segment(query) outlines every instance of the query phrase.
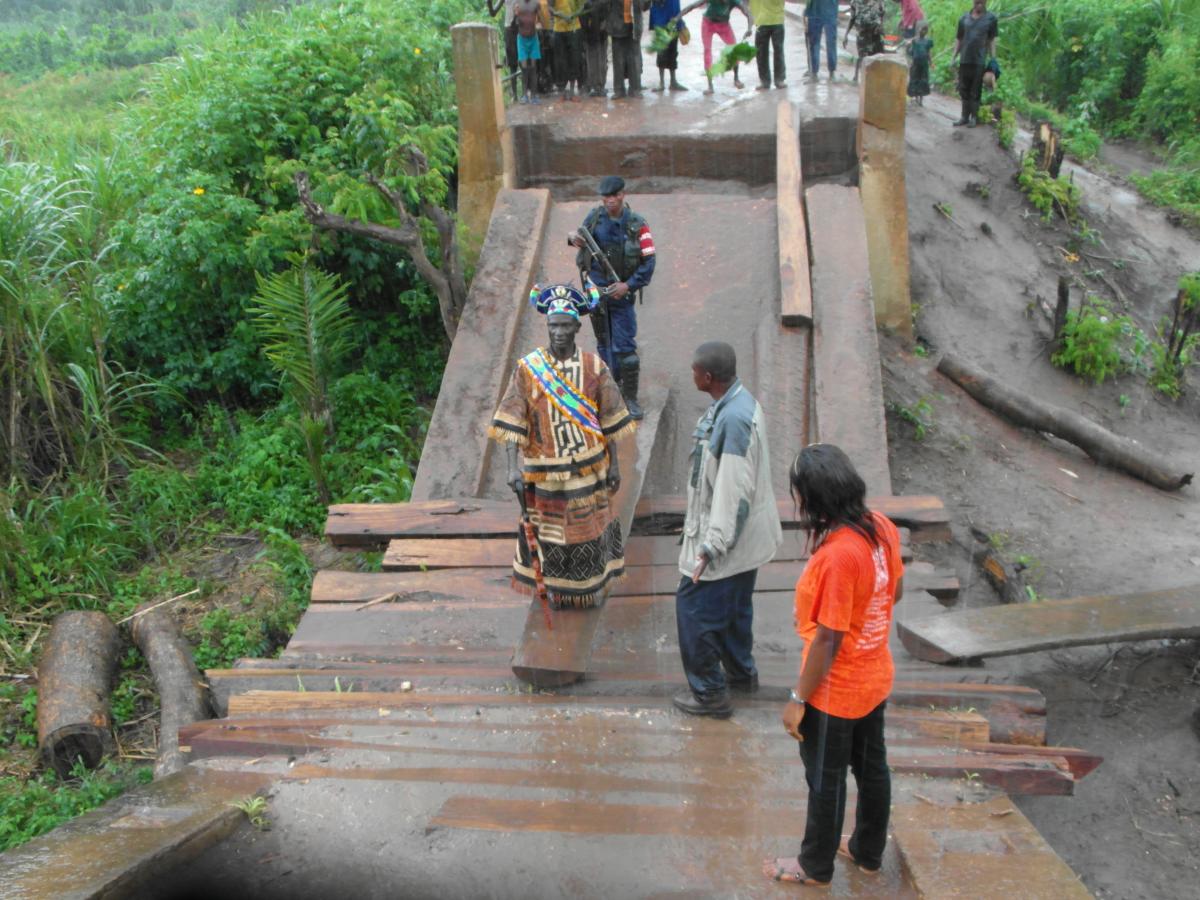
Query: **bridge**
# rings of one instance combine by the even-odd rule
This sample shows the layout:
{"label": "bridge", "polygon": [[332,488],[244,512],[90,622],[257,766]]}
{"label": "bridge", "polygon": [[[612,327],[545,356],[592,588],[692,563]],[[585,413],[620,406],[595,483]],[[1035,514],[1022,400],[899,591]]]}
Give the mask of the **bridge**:
{"label": "bridge", "polygon": [[[408,504],[334,506],[326,537],[339,547],[383,552],[381,571],[319,571],[308,610],[279,659],[246,659],[207,676],[220,717],[182,729],[189,769],[27,846],[6,878],[8,896],[35,896],[50,885],[120,892],[166,877],[270,896],[347,894],[459,897],[766,897],[789,892],[761,878],[761,858],[796,853],[803,830],[805,789],[796,746],[779,727],[779,708],[799,668],[799,646],[792,627],[792,589],[806,559],[804,536],[787,493],[786,468],[794,452],[812,440],[835,442],[847,450],[867,479],[872,504],[902,525],[908,566],[898,620],[919,619],[956,594],[956,579],[918,560],[923,543],[948,539],[948,514],[936,497],[894,496],[890,476],[876,328],[910,333],[904,149],[904,65],[884,57],[867,63],[862,86],[798,83],[804,67],[798,29],[789,36],[790,88],[699,97],[696,61],[680,71],[691,95],[504,108],[493,28],[467,24],[454,29],[461,121],[460,212],[477,268]],[[557,611],[547,632],[538,607],[506,586],[518,514],[484,429],[519,356],[542,342],[544,323],[527,309],[530,284],[576,277],[566,237],[595,202],[594,183],[605,174],[622,174],[632,206],[652,224],[659,265],[639,315],[646,420],[622,450],[624,481],[616,502],[627,538],[629,574],[600,611]],[[898,675],[888,712],[889,757],[896,777],[892,835],[882,876],[838,866],[835,896],[1087,897],[1087,892],[1010,799],[1019,794],[1066,794],[1101,761],[1087,750],[1046,746],[1045,698],[1031,689],[920,661],[893,640]],[[669,696],[682,684],[673,605],[685,469],[693,424],[710,400],[691,385],[689,362],[695,345],[716,337],[734,344],[743,380],[766,409],[775,488],[786,530],[783,549],[759,574],[754,638],[763,687],[726,721],[693,720],[672,709]],[[235,826],[227,801],[257,790],[271,793],[272,834],[215,843]]]}

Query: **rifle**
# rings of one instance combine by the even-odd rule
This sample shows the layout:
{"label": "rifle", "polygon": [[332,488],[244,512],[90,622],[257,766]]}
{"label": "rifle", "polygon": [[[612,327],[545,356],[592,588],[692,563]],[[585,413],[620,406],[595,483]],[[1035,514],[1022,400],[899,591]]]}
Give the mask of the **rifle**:
{"label": "rifle", "polygon": [[516,493],[520,504],[523,531],[535,578],[535,594],[541,604],[546,626],[549,631],[553,630],[548,593],[546,588],[538,550],[537,535],[529,513],[524,487]]}
{"label": "rifle", "polygon": [[[613,285],[621,280],[608,258],[603,252],[588,229],[580,226],[573,235],[584,242],[584,248],[594,262],[599,260],[611,281],[610,285],[603,288],[598,289],[602,297],[602,304],[607,334],[607,346],[611,349],[613,344],[612,335],[612,324],[607,303]],[[581,286],[586,294],[590,280],[586,270],[580,269]]]}

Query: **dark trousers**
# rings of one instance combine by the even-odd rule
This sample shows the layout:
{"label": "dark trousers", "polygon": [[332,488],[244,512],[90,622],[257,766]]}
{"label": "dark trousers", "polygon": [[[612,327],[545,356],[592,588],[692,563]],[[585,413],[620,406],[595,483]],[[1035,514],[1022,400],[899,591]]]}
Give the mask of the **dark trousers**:
{"label": "dark trousers", "polygon": [[634,92],[642,90],[640,77],[641,71],[640,49],[638,40],[631,35],[626,37],[612,37],[613,81],[614,93],[618,95],[626,92],[626,81],[628,81],[628,92]]}
{"label": "dark trousers", "polygon": [[822,35],[824,35],[827,65],[828,70],[831,74],[835,71],[837,62],[837,20],[828,21],[814,17],[806,17],[807,29],[807,47],[810,73],[816,75],[820,68],[821,46]]}
{"label": "dark trousers", "polygon": [[772,83],[770,61],[768,54],[769,49],[773,47],[774,61],[774,84],[781,85],[786,81],[786,64],[784,56],[784,24],[777,25],[758,26],[755,35],[756,57],[760,84],[769,87]]}
{"label": "dark trousers", "polygon": [[568,32],[553,32],[554,83],[560,90],[570,83],[575,83],[579,80],[582,61],[582,41],[581,32],[577,30]]}
{"label": "dark trousers", "polygon": [[961,119],[967,119],[971,116],[977,115],[982,95],[983,77],[986,67],[982,64],[961,64],[959,71],[959,89],[962,106]]}
{"label": "dark trousers", "polygon": [[698,699],[705,700],[725,694],[729,682],[748,683],[758,672],[752,655],[753,637],[753,610],[752,599],[757,571],[751,570],[726,578],[694,584],[689,576],[682,577],[676,596],[677,629],[682,661],[689,685]]}
{"label": "dark trousers", "polygon": [[661,70],[668,70],[674,73],[677,69],[678,57],[678,37],[671,40],[665,48],[657,53],[656,58],[656,66]]}
{"label": "dark trousers", "polygon": [[858,793],[855,830],[849,842],[850,852],[858,864],[869,869],[880,868],[885,847],[891,797],[891,785],[884,739],[884,715],[885,701],[861,719],[848,719],[832,716],[810,706],[806,708],[800,731],[804,738],[799,747],[809,791],[806,828],[799,857],[800,866],[813,879],[826,882],[833,877],[835,857],[841,838],[845,812],[847,767],[854,774]]}
{"label": "dark trousers", "polygon": [[585,35],[585,51],[587,70],[587,87],[592,90],[600,91],[606,88],[608,61],[608,37],[605,32]]}
{"label": "dark trousers", "polygon": [[597,352],[615,377],[619,377],[619,359],[636,352],[637,319],[633,291],[620,301],[605,299],[600,309],[591,315],[592,322],[597,344]]}

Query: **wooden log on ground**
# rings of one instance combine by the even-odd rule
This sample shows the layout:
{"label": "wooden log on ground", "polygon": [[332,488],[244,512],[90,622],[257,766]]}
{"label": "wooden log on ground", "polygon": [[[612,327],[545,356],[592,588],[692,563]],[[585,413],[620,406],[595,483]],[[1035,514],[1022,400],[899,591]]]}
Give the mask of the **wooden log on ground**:
{"label": "wooden log on ground", "polygon": [[945,354],[938,364],[938,370],[959,385],[979,402],[1021,426],[1052,434],[1077,446],[1098,463],[1125,472],[1167,492],[1177,490],[1193,481],[1193,473],[1184,471],[1156,453],[1133,440],[1113,433],[1080,414],[1036,399],[1005,385],[971,364],[950,354]]}
{"label": "wooden log on ground", "polygon": [[99,612],[75,611],[61,614],[54,622],[38,668],[38,744],[43,764],[54,769],[64,779],[80,759],[88,770],[96,768],[112,743],[109,697],[120,642],[117,630],[107,615]]}
{"label": "wooden log on ground", "polygon": [[1084,596],[1065,600],[1048,600],[1041,603],[968,610],[898,623],[898,633],[907,651],[926,661],[942,663],[968,658],[980,658],[1121,641],[1200,638],[1200,584],[1167,590],[1123,595]]}
{"label": "wooden log on ground", "polygon": [[155,777],[160,778],[182,769],[187,761],[180,749],[178,734],[181,727],[211,716],[207,690],[193,659],[192,651],[170,612],[162,607],[136,614],[130,624],[130,634],[149,664],[160,699],[160,724]]}

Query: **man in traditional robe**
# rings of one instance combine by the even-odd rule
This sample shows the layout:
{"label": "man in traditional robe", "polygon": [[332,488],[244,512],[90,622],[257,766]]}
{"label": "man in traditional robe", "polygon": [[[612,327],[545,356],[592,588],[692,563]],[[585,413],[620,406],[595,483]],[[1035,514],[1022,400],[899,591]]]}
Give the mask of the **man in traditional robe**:
{"label": "man in traditional robe", "polygon": [[583,315],[599,305],[599,293],[593,288],[586,295],[567,284],[531,291],[530,304],[547,316],[548,344],[520,358],[489,429],[489,437],[505,444],[509,485],[524,496],[536,534],[536,547],[530,548],[520,530],[513,565],[513,588],[530,594],[538,583],[530,551],[538,553],[544,583],[554,607],[588,607],[602,604],[613,580],[624,574],[623,541],[619,522],[614,515],[611,498],[620,485],[616,440],[637,428],[605,363],[598,355],[582,351],[575,343]]}

